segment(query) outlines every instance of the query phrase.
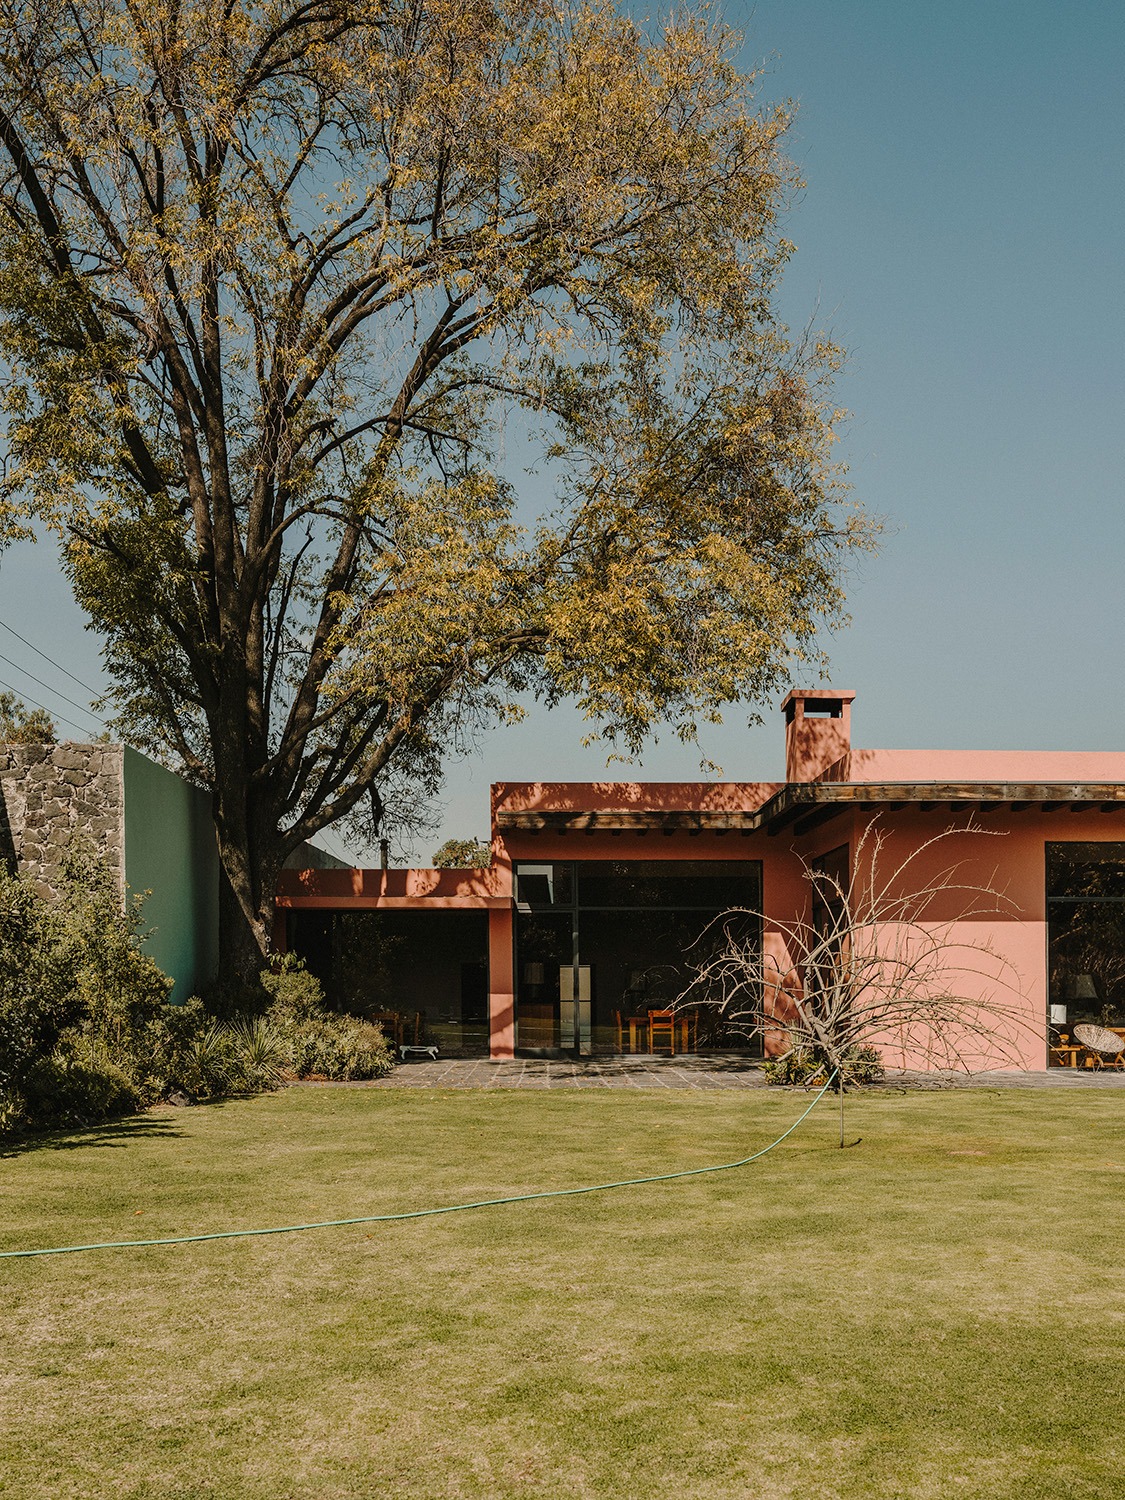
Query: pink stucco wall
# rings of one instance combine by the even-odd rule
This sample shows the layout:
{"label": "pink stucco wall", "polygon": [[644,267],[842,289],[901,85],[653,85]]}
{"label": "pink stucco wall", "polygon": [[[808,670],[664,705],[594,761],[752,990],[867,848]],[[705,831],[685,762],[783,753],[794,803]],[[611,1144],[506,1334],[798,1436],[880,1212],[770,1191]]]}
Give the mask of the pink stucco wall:
{"label": "pink stucco wall", "polygon": [[990,783],[1125,783],[1125,754],[1119,752],[851,749],[824,771],[823,780],[864,783],[881,782],[951,783],[964,781]]}
{"label": "pink stucco wall", "polygon": [[[948,881],[948,886],[920,912],[920,927],[946,948],[948,992],[968,1002],[978,1001],[995,1034],[983,1040],[967,1031],[950,1033],[946,1048],[911,1044],[901,1034],[875,1038],[887,1066],[923,1068],[954,1065],[976,1071],[987,1068],[1046,1067],[1047,947],[1044,841],[1062,836],[1080,838],[1105,834],[1104,819],[1095,814],[1056,814],[991,815],[986,829],[965,830],[966,818],[904,811],[875,823],[885,842],[878,858],[884,879],[910,857],[898,888],[905,893]],[[858,874],[862,880],[874,847],[871,836],[862,844],[862,833],[871,820],[855,814],[853,847],[863,847]],[[892,946],[897,935],[888,928],[885,943]]]}

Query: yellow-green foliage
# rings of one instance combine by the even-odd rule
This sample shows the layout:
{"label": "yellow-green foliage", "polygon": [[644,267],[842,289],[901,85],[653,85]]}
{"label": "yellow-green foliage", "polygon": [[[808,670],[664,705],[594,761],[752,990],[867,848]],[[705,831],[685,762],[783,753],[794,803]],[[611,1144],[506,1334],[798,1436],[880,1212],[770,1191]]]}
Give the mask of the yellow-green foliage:
{"label": "yellow-green foliage", "polygon": [[[725,703],[758,700],[814,652],[817,626],[840,619],[842,566],[872,530],[844,501],[831,382],[841,354],[824,338],[791,339],[772,311],[777,279],[791,251],[780,218],[798,180],[782,149],[790,111],[762,105],[733,61],[740,39],[700,6],[648,25],[599,0],[333,5],[5,0],[4,27],[22,43],[1,52],[0,315],[8,495],[58,528],[80,599],[107,639],[121,724],[139,746],[159,747],[214,793],[220,851],[234,901],[265,950],[275,874],[290,850],[400,775],[432,784],[440,757],[489,718],[518,715],[527,692],[576,699],[597,733],[631,751],[662,725],[687,739]],[[546,467],[524,494],[504,460],[504,424],[515,420]]]}

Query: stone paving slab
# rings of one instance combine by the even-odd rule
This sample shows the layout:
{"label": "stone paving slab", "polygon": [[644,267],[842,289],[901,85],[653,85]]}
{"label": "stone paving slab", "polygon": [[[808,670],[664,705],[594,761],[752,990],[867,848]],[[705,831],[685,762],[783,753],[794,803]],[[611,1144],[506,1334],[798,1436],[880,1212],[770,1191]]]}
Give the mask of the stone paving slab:
{"label": "stone paving slab", "polygon": [[[768,1086],[759,1060],[731,1054],[686,1057],[671,1059],[635,1055],[584,1060],[524,1059],[493,1061],[484,1058],[423,1060],[400,1063],[386,1079],[351,1083],[306,1082],[299,1087],[326,1087],[498,1089],[546,1090],[550,1089],[719,1090],[762,1088]],[[1125,1072],[1054,1069],[1033,1072],[1001,1070],[976,1074],[887,1071],[886,1087],[924,1090],[947,1088],[1014,1088],[1125,1089]]]}
{"label": "stone paving slab", "polygon": [[1043,1070],[1001,1070],[976,1073],[919,1073],[887,1070],[887,1084],[919,1089],[958,1088],[996,1088],[1039,1089],[1052,1088],[1125,1090],[1125,1072],[1114,1070],[1097,1070],[1052,1068]]}

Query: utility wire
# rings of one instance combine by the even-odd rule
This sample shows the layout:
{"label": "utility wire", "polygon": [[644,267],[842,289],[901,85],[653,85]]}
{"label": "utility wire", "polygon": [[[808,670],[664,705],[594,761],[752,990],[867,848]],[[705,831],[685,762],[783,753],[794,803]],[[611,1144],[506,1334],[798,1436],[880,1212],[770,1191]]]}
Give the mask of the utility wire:
{"label": "utility wire", "polygon": [[37,683],[53,695],[58,697],[72,706],[87,714],[97,722],[104,725],[104,721],[86,705],[81,704],[64,694],[33,674],[19,664],[0,653],[0,660]]}
{"label": "utility wire", "polygon": [[0,627],[7,631],[31,650],[88,692],[95,697],[101,696],[99,690],[92,688],[89,684],[78,678],[71,672],[5,622],[0,619]]}
{"label": "utility wire", "polygon": [[329,836],[326,829],[322,829],[311,837],[307,842],[314,845],[318,841],[325,845],[327,852],[342,860],[350,866],[354,866],[354,856],[344,847],[342,843],[334,834]]}
{"label": "utility wire", "polygon": [[93,731],[89,727],[78,724],[61,714],[49,708],[22,690],[14,687],[9,683],[0,678],[0,688],[6,688],[17,697],[28,702],[41,709],[51,717],[79,731],[80,734],[97,738],[97,731]]}

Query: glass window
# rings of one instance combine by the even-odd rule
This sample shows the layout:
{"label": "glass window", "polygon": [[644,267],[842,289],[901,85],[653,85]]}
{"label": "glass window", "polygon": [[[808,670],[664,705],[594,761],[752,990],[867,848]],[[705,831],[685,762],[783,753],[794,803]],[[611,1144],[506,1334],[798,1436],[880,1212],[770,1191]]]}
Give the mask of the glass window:
{"label": "glass window", "polygon": [[[1076,1024],[1091,1022],[1111,1027],[1125,1027],[1125,842],[1072,842],[1046,844],[1047,868],[1049,956],[1048,968],[1051,1036],[1054,1043],[1066,1045]],[[1066,1061],[1068,1053],[1052,1054],[1052,1061]]]}
{"label": "glass window", "polygon": [[[733,907],[754,913],[761,905],[761,864],[756,861],[629,860],[517,865],[516,978],[518,1047],[530,1050],[562,1049],[575,1044],[572,1002],[564,1001],[575,965],[586,994],[579,997],[582,1051],[646,1050],[650,1011],[668,1008],[686,991],[703,959],[726,941],[729,930],[755,945],[761,940],[757,917],[728,915]],[[718,1011],[702,1004],[689,1010],[680,1044],[692,1049],[730,1045]]]}
{"label": "glass window", "polygon": [[1048,907],[1050,950],[1050,997],[1052,1005],[1065,1007],[1066,1023],[1070,1027],[1082,1021],[1113,1025],[1125,1024],[1125,901],[1051,901]]}
{"label": "glass window", "polygon": [[488,1000],[488,918],[482,911],[434,910],[389,910],[293,911],[289,919],[289,944],[322,982],[328,1005],[361,1017],[378,1019],[395,1043],[436,1042],[444,1054],[487,1055],[489,1039]]}
{"label": "glass window", "polygon": [[529,864],[521,863],[516,866],[516,899],[518,904],[535,907],[571,906],[573,902],[573,885],[572,866],[568,863],[542,864]]}
{"label": "glass window", "polygon": [[1055,898],[1117,900],[1125,901],[1125,843],[1112,842],[1047,843],[1048,897]]}
{"label": "glass window", "polygon": [[690,909],[716,911],[731,907],[757,908],[760,904],[760,864],[755,861],[595,861],[577,863],[577,899],[580,909]]}
{"label": "glass window", "polygon": [[537,912],[524,911],[519,914],[516,928],[517,1046],[531,1050],[554,1049],[560,1046],[560,981],[562,967],[573,964],[573,921],[571,913]]}
{"label": "glass window", "polygon": [[850,887],[849,846],[843,845],[826,853],[810,863],[814,878],[812,884],[813,929],[822,937],[831,932],[839,929]]}

